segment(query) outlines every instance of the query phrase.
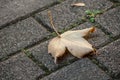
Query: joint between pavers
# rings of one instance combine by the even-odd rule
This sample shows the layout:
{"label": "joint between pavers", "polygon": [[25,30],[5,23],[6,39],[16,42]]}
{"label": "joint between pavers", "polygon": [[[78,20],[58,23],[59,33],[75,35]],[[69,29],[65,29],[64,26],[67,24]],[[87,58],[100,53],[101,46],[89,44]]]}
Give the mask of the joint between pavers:
{"label": "joint between pavers", "polygon": [[100,24],[96,22],[91,24],[95,25],[97,28],[98,28],[102,30],[105,34],[105,35],[109,37],[109,40],[103,44],[99,46],[99,48],[98,49],[103,47],[115,41],[120,38],[120,35],[118,35],[114,37],[113,38],[112,33],[108,32],[105,28],[100,25]]}
{"label": "joint between pavers", "polygon": [[111,73],[114,73],[110,71],[106,68],[108,67],[106,67],[95,58],[93,57],[89,57],[89,59],[101,69],[113,80],[115,79],[119,79],[120,73],[116,76],[115,76]]}
{"label": "joint between pavers", "polygon": [[49,73],[49,71],[47,67],[46,68],[44,64],[42,64],[42,62],[37,61],[29,50],[25,49],[21,51],[24,53],[25,53],[25,55],[29,58],[35,63],[43,70],[47,73]]}
{"label": "joint between pavers", "polygon": [[56,2],[51,3],[53,4],[49,4],[45,6],[34,11],[23,16],[17,18],[11,21],[4,24],[0,26],[0,30],[6,27],[16,23],[23,20],[28,18],[36,14],[37,13],[38,13],[45,10],[58,4],[60,4],[60,2],[56,1]]}
{"label": "joint between pavers", "polygon": [[[72,23],[73,24],[68,25],[68,27],[66,28],[64,28],[61,30],[58,29],[58,32],[61,33],[62,33],[73,28],[78,26],[79,25],[84,23],[85,22],[87,21],[82,19],[77,19],[77,20]],[[38,23],[43,25],[46,29],[52,33],[54,33],[54,31],[51,26],[50,26],[43,20],[41,19],[43,18],[38,18],[38,17],[34,15],[35,16],[32,16]],[[42,16],[42,15],[41,14],[41,16]]]}
{"label": "joint between pavers", "polygon": [[54,70],[50,71],[49,73],[44,75],[45,76],[40,76],[36,79],[39,80],[55,72],[65,67],[70,65],[75,62],[79,60],[78,58],[75,58],[71,60],[70,59],[69,63],[65,63],[64,65],[59,67]]}
{"label": "joint between pavers", "polygon": [[24,48],[25,50],[33,47],[40,44],[41,43],[50,39],[52,37],[48,35],[49,36],[45,37],[42,39],[38,41],[33,43],[34,44],[29,45],[22,49],[16,51],[2,58],[0,58],[0,62],[4,61],[15,55],[20,53]]}
{"label": "joint between pavers", "polygon": [[51,73],[47,67],[41,62],[37,61],[29,50],[26,49],[25,51],[25,49],[21,52],[25,53],[26,56],[30,59],[37,65],[44,71],[45,71],[45,74],[43,74],[37,77],[36,80],[39,80],[39,78],[43,77]]}
{"label": "joint between pavers", "polygon": [[71,24],[66,28],[58,31],[59,33],[63,33],[64,32],[72,29],[73,28],[77,27],[82,24],[86,22],[86,20],[80,19],[77,20]]}
{"label": "joint between pavers", "polygon": [[111,38],[112,36],[111,37],[112,33],[110,32],[106,30],[108,29],[106,29],[99,24],[99,23],[95,21],[94,25],[98,28],[100,29],[107,35]]}
{"label": "joint between pavers", "polygon": [[[58,31],[60,34],[71,29],[76,27],[80,25],[81,24],[85,23],[86,21],[87,20],[79,19],[77,20],[68,26],[68,27],[61,30],[58,30]],[[51,37],[52,36],[54,37],[57,36],[53,29],[51,28],[53,27],[51,27],[45,23],[46,22],[37,17],[33,16],[32,16],[39,24],[44,25],[42,26],[48,30],[48,31],[52,33]]]}
{"label": "joint between pavers", "polygon": [[114,3],[113,4],[107,11],[111,10],[112,9],[120,6],[120,1],[119,3],[117,2],[116,2]]}
{"label": "joint between pavers", "polygon": [[106,67],[102,64],[96,59],[92,57],[87,57],[93,62],[91,63],[95,64],[102,70],[113,80],[113,78],[109,72],[110,71],[106,68],[108,67]]}
{"label": "joint between pavers", "polygon": [[108,0],[111,2],[116,3],[120,3],[118,0]]}
{"label": "joint between pavers", "polygon": [[0,57],[0,62],[6,61],[6,60],[15,55],[20,53],[22,51],[20,50],[17,51],[12,53],[8,55],[1,58]]}

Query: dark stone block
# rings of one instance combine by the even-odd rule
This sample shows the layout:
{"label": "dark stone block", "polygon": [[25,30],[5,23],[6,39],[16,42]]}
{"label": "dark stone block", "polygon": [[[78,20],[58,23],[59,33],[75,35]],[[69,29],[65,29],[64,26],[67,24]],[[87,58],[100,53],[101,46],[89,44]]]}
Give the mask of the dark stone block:
{"label": "dark stone block", "polygon": [[26,15],[35,11],[46,6],[47,5],[57,1],[58,0],[0,0],[0,29],[1,27],[1,26],[7,23],[11,22],[11,21]]}
{"label": "dark stone block", "polygon": [[102,15],[96,18],[96,21],[100,24],[101,24],[102,27],[106,29],[109,33],[112,33],[110,34],[114,37],[120,35],[120,7],[116,7],[118,8],[115,8],[106,12]]}
{"label": "dark stone block", "polygon": [[[48,54],[48,49],[47,51],[48,46],[48,42],[50,41],[48,41],[41,43],[41,44],[36,46],[29,50],[30,52],[30,54],[31,52],[37,61],[38,59],[38,61],[43,63],[49,70],[54,70],[64,65],[65,64],[69,64],[69,61],[76,59],[76,58],[71,55],[71,54],[67,56],[65,56],[67,57],[62,59],[64,60],[60,62],[62,63],[56,64],[54,63],[54,59],[52,58],[50,54]],[[106,40],[110,39],[99,29],[97,29],[95,33],[94,33],[90,36],[91,38],[89,40],[90,43],[96,47],[94,48],[98,48],[98,47],[106,42],[108,41]],[[77,28],[77,30],[90,27],[93,26],[93,25],[87,22],[71,30],[76,30]]]}
{"label": "dark stone block", "polygon": [[100,53],[100,55],[95,57],[99,62],[100,63],[104,65],[108,70],[108,73],[110,73],[112,77],[119,78],[120,78],[120,39],[116,40],[115,42],[113,42],[110,44],[98,50],[98,53]]}
{"label": "dark stone block", "polygon": [[32,18],[27,18],[29,19],[26,19],[11,26],[9,26],[5,28],[0,31],[0,59],[3,57],[7,57],[5,56],[10,55],[15,52],[19,50],[23,49],[29,45],[31,45],[38,41],[43,39],[44,37],[48,35],[48,33],[46,29],[44,28],[39,24]]}
{"label": "dark stone block", "polygon": [[[62,3],[50,8],[47,10],[41,12],[37,14],[36,15],[35,17],[39,20],[40,20],[46,25],[51,26],[49,21],[48,14],[48,10],[51,10],[53,16],[53,20],[56,27],[56,28],[60,30],[63,29],[69,28],[69,24],[70,25],[79,20],[81,20],[82,16],[83,16],[85,15],[85,11],[88,10],[104,10],[110,8],[112,5],[112,3],[107,0],[98,0],[100,1],[96,0],[67,0]],[[76,3],[78,2],[82,2],[86,4],[84,7],[72,7],[71,4]]]}
{"label": "dark stone block", "polygon": [[55,72],[54,72],[46,77],[42,79],[39,80],[110,80],[110,77],[104,73],[105,72],[100,69],[88,59],[83,59],[78,61],[77,61],[72,64],[61,69]]}
{"label": "dark stone block", "polygon": [[45,72],[41,69],[33,62],[27,57],[26,58],[25,54],[21,53],[17,55],[16,55],[5,61],[0,63],[0,79],[3,80],[34,80],[41,75],[45,74]]}

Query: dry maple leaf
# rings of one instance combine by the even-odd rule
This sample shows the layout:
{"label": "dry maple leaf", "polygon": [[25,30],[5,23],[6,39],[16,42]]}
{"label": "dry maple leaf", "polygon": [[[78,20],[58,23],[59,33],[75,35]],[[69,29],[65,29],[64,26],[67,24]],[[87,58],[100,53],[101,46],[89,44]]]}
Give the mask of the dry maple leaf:
{"label": "dry maple leaf", "polygon": [[71,4],[71,6],[85,6],[85,4],[83,3],[73,3],[75,4]]}
{"label": "dry maple leaf", "polygon": [[[64,33],[60,35],[56,30],[54,26],[52,21],[52,17],[50,17],[50,19],[52,25],[55,31],[58,35],[58,36],[54,38],[49,42],[48,47],[48,53],[51,53],[54,58],[54,62],[56,63],[58,58],[64,55],[66,50],[66,49],[74,56],[78,58],[80,58],[87,54],[91,52],[94,52],[95,50],[89,42],[88,44],[88,41],[83,38],[96,30],[95,29],[94,27],[88,28],[81,30],[70,31],[64,32]],[[49,15],[50,16],[50,12]]]}

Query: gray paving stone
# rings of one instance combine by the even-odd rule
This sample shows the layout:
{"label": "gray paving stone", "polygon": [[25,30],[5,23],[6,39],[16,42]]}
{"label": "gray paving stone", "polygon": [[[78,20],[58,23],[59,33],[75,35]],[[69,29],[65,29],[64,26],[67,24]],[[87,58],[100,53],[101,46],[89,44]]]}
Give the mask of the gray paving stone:
{"label": "gray paving stone", "polygon": [[104,13],[104,14],[99,17],[96,18],[96,21],[100,23],[102,26],[103,27],[109,32],[111,33],[113,37],[116,36],[120,35],[120,7],[116,7],[118,8],[115,8],[111,10],[109,10],[109,11]]}
{"label": "gray paving stone", "polygon": [[55,70],[60,67],[64,65],[66,64],[64,63],[69,63],[69,60],[71,60],[75,58],[71,55],[69,55],[62,60],[64,61],[62,61],[57,64],[54,63],[54,60],[50,54],[48,54],[48,47],[47,49],[48,45],[48,42],[50,41],[44,41],[46,42],[42,43],[39,45],[28,50],[31,54],[32,52],[32,54],[36,60],[43,63],[50,71]]}
{"label": "gray paving stone", "polygon": [[[71,55],[71,54],[67,56],[64,58],[63,57],[63,61],[60,62],[62,63],[56,64],[55,64],[53,59],[52,59],[51,55],[49,55],[47,51],[49,51],[47,49],[48,45],[47,47],[49,41],[45,41],[47,42],[42,43],[39,45],[30,49],[29,51],[32,53],[36,60],[38,60],[38,61],[43,63],[49,70],[53,70],[57,69],[57,68],[62,66],[66,63],[70,64],[69,63],[69,61],[74,59],[76,58]],[[91,35],[89,41],[94,47],[95,45],[95,48],[97,48],[101,45],[108,41],[109,38],[99,29],[97,29],[96,32]],[[93,25],[87,22],[73,29],[72,30],[87,28],[93,26]]]}
{"label": "gray paving stone", "polygon": [[10,21],[15,20],[15,19],[28,14],[29,13],[30,13],[37,10],[38,9],[39,9],[47,5],[57,1],[58,0],[0,0],[0,29],[2,24],[3,25],[10,22]]}
{"label": "gray paving stone", "polygon": [[50,24],[47,12],[49,10],[52,12],[53,18],[54,23],[57,29],[63,29],[68,27],[68,25],[69,25],[77,20],[79,16],[78,16],[74,13],[72,13],[70,9],[71,7],[70,6],[71,0],[66,0],[66,1],[58,5],[56,5],[56,6],[49,9],[41,12],[36,15],[36,16],[39,20],[39,17],[46,25],[51,26],[51,24]]}
{"label": "gray paving stone", "polygon": [[110,79],[109,76],[104,73],[105,72],[100,69],[88,59],[86,58],[83,59],[78,61],[77,61],[72,64],[61,69],[55,72],[54,72],[46,77],[42,79],[39,80],[109,80]]}
{"label": "gray paving stone", "polygon": [[110,8],[113,4],[113,3],[108,0],[99,0],[101,1],[95,0],[89,0],[91,1],[85,0],[76,0],[72,3],[75,3],[82,2],[86,4],[85,7],[74,7],[73,10],[75,13],[79,13],[79,15],[85,14],[85,11],[88,10],[106,10]]}
{"label": "gray paving stone", "polygon": [[[93,10],[93,9],[102,10],[109,8],[112,6],[112,3],[107,0],[99,0],[101,1],[95,0],[68,0],[64,1],[64,2],[60,4],[50,8],[47,10],[41,12],[37,14],[36,13],[36,18],[40,20],[42,20],[45,25],[51,26],[49,21],[47,11],[50,10],[51,10],[53,16],[53,20],[55,25],[57,29],[62,29],[69,28],[68,26],[78,20],[82,18],[81,17],[86,13],[84,12],[88,9]],[[87,5],[84,7],[71,7],[72,2],[73,3],[77,3],[75,2],[83,2]]]}
{"label": "gray paving stone", "polygon": [[[98,48],[103,45],[109,41],[109,37],[107,35],[106,36],[104,32],[101,31],[103,30],[101,30],[97,28],[96,28],[95,32],[90,35],[88,39],[89,42],[96,48]],[[91,27],[95,26],[94,25],[88,22],[85,23],[80,25],[80,26],[73,28],[73,30],[79,30]]]}
{"label": "gray paving stone", "polygon": [[32,63],[32,59],[31,61],[28,57],[27,58],[25,54],[21,53],[17,55],[16,55],[5,61],[0,63],[0,80],[34,80],[41,75],[45,74],[45,72],[41,69],[33,62]]}
{"label": "gray paving stone", "polygon": [[46,29],[45,29],[32,18],[27,18],[29,19],[26,19],[11,26],[9,26],[1,30],[0,31],[0,59],[3,57],[7,57],[5,56],[10,55],[18,50],[20,50],[24,48],[29,45],[31,45],[36,42],[42,39],[46,36],[48,35],[48,33]]}
{"label": "gray paving stone", "polygon": [[99,50],[98,49],[98,53],[100,53],[100,55],[96,57],[97,60],[107,68],[109,73],[114,77],[116,78],[120,78],[120,39],[118,39],[118,40],[104,47]]}

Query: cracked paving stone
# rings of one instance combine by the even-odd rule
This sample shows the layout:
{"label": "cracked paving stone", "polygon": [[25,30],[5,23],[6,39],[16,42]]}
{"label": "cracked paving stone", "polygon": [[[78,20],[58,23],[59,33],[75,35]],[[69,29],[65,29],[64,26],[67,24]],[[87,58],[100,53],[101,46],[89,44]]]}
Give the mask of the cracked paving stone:
{"label": "cracked paving stone", "polygon": [[34,80],[41,75],[45,74],[45,72],[41,69],[39,69],[41,68],[36,65],[38,64],[36,64],[24,54],[22,53],[19,54],[12,57],[7,60],[0,63],[0,80]]}
{"label": "cracked paving stone", "polygon": [[0,30],[0,59],[4,58],[2,57],[8,57],[6,56],[11,55],[15,52],[19,50],[21,50],[28,46],[33,44],[40,40],[41,40],[46,36],[50,33],[49,32],[39,24],[32,18],[27,18],[29,19],[26,19],[17,23],[12,25]]}

